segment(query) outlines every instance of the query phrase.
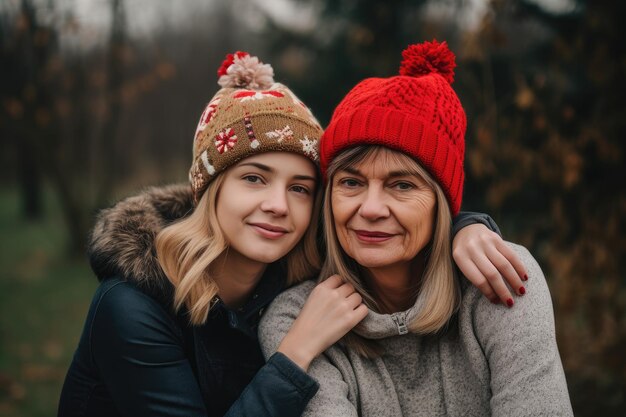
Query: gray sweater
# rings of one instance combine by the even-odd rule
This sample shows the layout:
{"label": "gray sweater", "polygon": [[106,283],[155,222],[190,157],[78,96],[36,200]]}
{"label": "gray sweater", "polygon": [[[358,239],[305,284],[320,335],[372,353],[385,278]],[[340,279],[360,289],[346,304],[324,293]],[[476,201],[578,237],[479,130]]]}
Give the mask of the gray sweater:
{"label": "gray sweater", "polygon": [[[543,273],[535,260],[524,247],[510,244],[527,268],[529,279],[526,284],[527,294],[517,298],[514,308],[491,304],[476,288],[463,281],[461,308],[444,333],[436,336],[421,336],[409,333],[403,334],[403,323],[411,321],[415,315],[414,309],[389,315],[370,312],[358,328],[358,333],[366,338],[375,339],[383,346],[385,353],[377,359],[367,359],[339,345],[334,345],[312,362],[308,372],[320,383],[320,389],[305,411],[304,416],[439,416],[571,416],[572,412],[563,370],[555,338],[554,320],[550,295]],[[316,283],[309,281],[284,292],[270,306],[262,320],[259,331],[262,348],[267,359],[274,352],[296,318]]]}

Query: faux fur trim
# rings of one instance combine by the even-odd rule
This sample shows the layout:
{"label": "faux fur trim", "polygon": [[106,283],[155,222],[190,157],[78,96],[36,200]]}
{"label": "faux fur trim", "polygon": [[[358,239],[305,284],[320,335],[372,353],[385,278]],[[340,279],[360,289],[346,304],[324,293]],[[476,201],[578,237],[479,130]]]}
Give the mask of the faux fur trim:
{"label": "faux fur trim", "polygon": [[90,237],[88,253],[91,266],[99,280],[114,276],[132,282],[145,292],[165,305],[170,307],[173,296],[173,287],[158,263],[155,252],[154,241],[157,233],[170,223],[191,213],[193,209],[193,200],[191,188],[187,183],[160,187],[149,188],[140,194],[123,200],[112,207],[101,211]]}

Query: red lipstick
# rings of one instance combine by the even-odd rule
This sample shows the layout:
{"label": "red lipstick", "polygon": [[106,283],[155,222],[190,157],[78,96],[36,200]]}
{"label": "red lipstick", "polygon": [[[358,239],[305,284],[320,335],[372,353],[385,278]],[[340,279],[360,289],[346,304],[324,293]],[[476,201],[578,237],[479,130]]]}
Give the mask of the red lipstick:
{"label": "red lipstick", "polygon": [[390,239],[396,235],[378,231],[358,230],[354,230],[356,235],[359,240],[365,243],[381,243],[386,241]]}

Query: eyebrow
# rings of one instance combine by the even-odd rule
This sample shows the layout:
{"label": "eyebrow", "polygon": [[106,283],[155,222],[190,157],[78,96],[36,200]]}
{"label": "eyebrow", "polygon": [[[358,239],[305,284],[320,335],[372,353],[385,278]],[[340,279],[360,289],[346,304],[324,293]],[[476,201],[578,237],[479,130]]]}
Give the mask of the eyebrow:
{"label": "eyebrow", "polygon": [[[415,173],[408,170],[396,170],[388,172],[387,178],[393,178],[407,176],[417,177],[421,179],[421,177]],[[347,167],[342,170],[350,174],[365,177],[365,175],[355,168],[351,167]]]}
{"label": "eyebrow", "polygon": [[[237,166],[252,166],[257,168],[263,171],[271,173],[275,173],[275,169],[267,165],[256,162],[244,162],[246,163],[241,163]],[[305,175],[295,175],[291,178],[299,180],[309,180],[315,182],[317,181],[317,178],[311,176]]]}

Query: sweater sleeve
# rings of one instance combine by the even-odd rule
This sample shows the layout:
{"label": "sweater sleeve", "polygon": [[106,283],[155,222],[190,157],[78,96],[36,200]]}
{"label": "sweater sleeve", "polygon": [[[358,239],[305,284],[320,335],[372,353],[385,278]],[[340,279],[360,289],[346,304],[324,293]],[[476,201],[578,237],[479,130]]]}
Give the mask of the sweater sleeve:
{"label": "sweater sleeve", "polygon": [[[355,385],[345,382],[350,379],[350,375],[342,373],[341,369],[348,369],[349,367],[338,367],[335,361],[338,357],[343,357],[338,347],[334,346],[325,353],[313,360],[307,373],[319,382],[320,386],[316,395],[311,399],[302,415],[309,417],[317,416],[322,417],[350,417],[359,415],[355,406],[355,391],[349,388]],[[309,294],[315,286],[314,281],[308,281],[282,293],[276,298],[266,312],[259,325],[259,336],[262,350],[266,358],[274,355],[281,342],[300,312]]]}
{"label": "sweater sleeve", "polygon": [[527,294],[516,299],[516,304],[514,308],[493,305],[471,286],[463,297],[471,297],[473,328],[487,360],[490,372],[490,383],[492,394],[490,404],[493,416],[569,416],[573,415],[565,378],[556,341],[553,311],[549,290],[543,274],[537,262],[525,248],[519,245],[509,244],[524,263],[528,271]]}
{"label": "sweater sleeve", "polygon": [[[173,320],[156,302],[146,295],[121,283],[110,289],[99,300],[90,333],[90,343],[92,356],[116,406],[122,415],[135,416],[207,416],[199,386],[183,347],[183,340]],[[279,353],[273,356],[258,372],[225,416],[300,416],[306,405],[317,389],[317,383],[294,363]]]}
{"label": "sweater sleeve", "polygon": [[453,221],[452,236],[456,235],[461,229],[467,226],[474,224],[483,224],[492,231],[497,233],[498,235],[502,236],[498,226],[495,222],[489,215],[484,213],[470,212],[461,212],[456,216],[454,217]]}

